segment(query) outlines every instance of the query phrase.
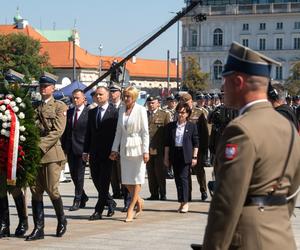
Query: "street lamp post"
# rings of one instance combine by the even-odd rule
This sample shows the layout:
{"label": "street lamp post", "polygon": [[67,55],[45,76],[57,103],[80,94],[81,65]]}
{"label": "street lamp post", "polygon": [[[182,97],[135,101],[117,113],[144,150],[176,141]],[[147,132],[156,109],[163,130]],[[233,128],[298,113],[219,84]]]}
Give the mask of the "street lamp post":
{"label": "street lamp post", "polygon": [[179,65],[180,67],[179,62],[179,19],[177,22],[177,91],[179,91]]}
{"label": "street lamp post", "polygon": [[73,52],[73,81],[76,81],[76,41],[75,43],[76,39],[76,31],[74,28],[72,35]]}
{"label": "street lamp post", "polygon": [[101,43],[98,48],[99,50],[99,58],[100,56],[99,65],[99,78],[101,76],[102,72],[102,60],[101,56],[102,56],[103,45]]}

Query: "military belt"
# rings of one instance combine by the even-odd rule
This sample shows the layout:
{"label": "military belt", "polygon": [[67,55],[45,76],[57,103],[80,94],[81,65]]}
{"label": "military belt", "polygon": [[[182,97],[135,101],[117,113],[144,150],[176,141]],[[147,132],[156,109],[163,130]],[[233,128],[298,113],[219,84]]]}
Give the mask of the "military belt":
{"label": "military belt", "polygon": [[287,201],[286,196],[282,195],[267,195],[265,196],[248,196],[246,199],[244,206],[278,206],[287,204]]}

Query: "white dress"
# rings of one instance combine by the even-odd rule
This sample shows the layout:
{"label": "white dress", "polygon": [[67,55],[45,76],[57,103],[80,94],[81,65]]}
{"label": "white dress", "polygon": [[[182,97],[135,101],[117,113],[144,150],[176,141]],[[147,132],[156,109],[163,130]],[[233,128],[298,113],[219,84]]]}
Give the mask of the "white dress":
{"label": "white dress", "polygon": [[131,185],[138,184],[144,184],[145,180],[146,165],[143,160],[143,153],[148,153],[149,147],[149,140],[148,125],[147,114],[146,109],[142,106],[136,103],[132,110],[131,114],[128,116],[126,116],[125,111],[125,107],[121,107],[119,111],[119,116],[116,134],[113,145],[112,150],[117,152],[120,145],[121,180],[123,184],[127,184]]}

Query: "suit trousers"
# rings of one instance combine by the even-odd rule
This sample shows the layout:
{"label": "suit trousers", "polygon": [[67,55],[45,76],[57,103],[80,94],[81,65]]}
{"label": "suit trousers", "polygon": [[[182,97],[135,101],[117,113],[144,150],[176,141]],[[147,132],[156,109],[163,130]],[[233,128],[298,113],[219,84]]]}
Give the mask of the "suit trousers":
{"label": "suit trousers", "polygon": [[112,165],[112,169],[111,184],[114,197],[115,196],[121,196],[121,175],[120,160],[115,160],[117,161],[113,161]]}
{"label": "suit trousers", "polygon": [[189,200],[189,185],[190,171],[191,165],[185,163],[184,158],[182,147],[175,147],[174,157],[173,164],[174,177],[177,190],[178,200],[178,202],[188,202]]}
{"label": "suit trousers", "polygon": [[98,199],[97,203],[95,207],[95,212],[102,214],[102,213],[104,209],[105,205],[112,206],[114,202],[112,198],[109,194],[109,187],[111,179],[112,163],[113,162],[109,159],[96,159],[95,160],[96,156],[92,156],[91,158],[90,156],[90,167],[92,179],[95,186],[98,192]]}
{"label": "suit trousers", "polygon": [[85,164],[82,159],[82,155],[76,155],[72,152],[70,153],[68,153],[67,157],[70,171],[71,177],[75,187],[75,200],[77,201],[81,201],[82,196],[86,197],[86,195],[84,189],[84,182],[85,168]]}
{"label": "suit trousers", "polygon": [[147,171],[149,188],[151,196],[156,197],[165,197],[166,195],[166,168],[163,163],[163,160],[162,155],[157,154],[159,155],[150,155],[150,158],[148,163],[147,164]]}
{"label": "suit trousers", "polygon": [[45,190],[49,196],[51,200],[55,200],[61,197],[58,189],[61,170],[62,170],[62,162],[52,162],[54,163],[42,164],[42,165],[38,170],[35,186],[32,186],[31,189],[32,195],[32,199],[36,201],[42,201],[43,199],[43,194]]}

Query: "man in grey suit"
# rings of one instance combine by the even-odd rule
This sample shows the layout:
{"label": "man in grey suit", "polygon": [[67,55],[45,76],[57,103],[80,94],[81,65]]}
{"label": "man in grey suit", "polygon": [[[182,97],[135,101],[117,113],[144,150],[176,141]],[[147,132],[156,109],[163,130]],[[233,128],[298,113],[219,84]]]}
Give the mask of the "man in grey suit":
{"label": "man in grey suit", "polygon": [[69,210],[74,211],[85,207],[88,197],[84,190],[84,184],[85,164],[82,159],[83,148],[87,125],[88,117],[88,109],[85,105],[86,98],[83,91],[79,89],[75,89],[72,93],[72,96],[74,107],[67,111],[67,121],[66,128],[63,135],[62,140],[62,144],[64,151],[67,155],[70,171],[71,177],[75,187],[75,195],[73,204]]}

